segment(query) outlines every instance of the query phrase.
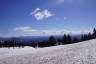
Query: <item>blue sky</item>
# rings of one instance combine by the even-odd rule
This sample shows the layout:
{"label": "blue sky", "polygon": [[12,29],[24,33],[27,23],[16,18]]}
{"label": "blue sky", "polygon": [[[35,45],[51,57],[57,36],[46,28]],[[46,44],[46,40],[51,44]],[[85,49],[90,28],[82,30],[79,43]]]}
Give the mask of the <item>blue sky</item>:
{"label": "blue sky", "polygon": [[49,35],[58,35],[66,33],[73,32],[75,31],[77,33],[83,31],[87,32],[89,29],[89,31],[95,27],[96,27],[96,0],[0,0],[0,37],[5,37],[22,36],[37,36],[42,35],[40,36]]}

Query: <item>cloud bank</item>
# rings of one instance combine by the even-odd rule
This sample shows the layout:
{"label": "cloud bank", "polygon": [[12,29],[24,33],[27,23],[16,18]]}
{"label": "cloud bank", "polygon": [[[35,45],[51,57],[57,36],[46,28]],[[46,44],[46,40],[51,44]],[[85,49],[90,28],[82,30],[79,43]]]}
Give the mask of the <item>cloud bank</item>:
{"label": "cloud bank", "polygon": [[83,30],[79,31],[81,30],[77,31],[70,30],[56,29],[51,29],[43,30],[33,29],[30,27],[18,27],[13,29],[15,30],[13,31],[18,31],[22,32],[22,35],[25,36],[47,36],[54,35],[58,35],[71,34],[85,34],[91,32],[92,32],[92,30],[88,30],[82,31]]}
{"label": "cloud bank", "polygon": [[31,27],[18,27],[13,30],[15,31],[28,31],[32,30]]}

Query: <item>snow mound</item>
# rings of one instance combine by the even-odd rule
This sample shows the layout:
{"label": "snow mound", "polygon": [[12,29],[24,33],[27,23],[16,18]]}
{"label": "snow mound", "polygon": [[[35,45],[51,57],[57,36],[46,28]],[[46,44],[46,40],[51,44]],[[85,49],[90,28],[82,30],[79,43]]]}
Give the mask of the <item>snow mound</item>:
{"label": "snow mound", "polygon": [[[9,57],[3,58],[2,58],[4,54],[1,53],[5,53],[5,55],[7,54],[6,51],[7,53],[6,48],[4,52],[1,52],[1,49],[0,52],[1,56],[0,57],[0,64],[96,64],[96,40],[94,39],[95,40],[91,40],[83,42],[73,44],[65,45],[56,46],[43,48],[33,49],[28,48],[30,47],[26,48],[22,49],[24,50],[18,50],[14,52],[11,53],[11,54],[14,53],[14,55]],[[10,53],[8,54],[10,55]]]}

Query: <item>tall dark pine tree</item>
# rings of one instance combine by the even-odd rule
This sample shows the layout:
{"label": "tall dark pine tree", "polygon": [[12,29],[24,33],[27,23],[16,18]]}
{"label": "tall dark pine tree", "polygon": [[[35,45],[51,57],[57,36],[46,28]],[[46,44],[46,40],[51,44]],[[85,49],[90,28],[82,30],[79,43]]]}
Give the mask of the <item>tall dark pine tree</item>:
{"label": "tall dark pine tree", "polygon": [[50,36],[48,41],[48,45],[51,46],[57,45],[56,44],[57,42],[55,38],[53,37],[55,36]]}
{"label": "tall dark pine tree", "polygon": [[92,39],[92,34],[90,33],[89,32],[87,36],[88,40]]}
{"label": "tall dark pine tree", "polygon": [[84,35],[82,34],[80,41],[84,41]]}
{"label": "tall dark pine tree", "polygon": [[93,38],[96,38],[96,29],[94,27],[93,34]]}
{"label": "tall dark pine tree", "polygon": [[62,41],[63,44],[67,44],[67,36],[68,35],[64,34]]}
{"label": "tall dark pine tree", "polygon": [[0,48],[2,45],[0,40],[0,42]]}
{"label": "tall dark pine tree", "polygon": [[72,43],[72,39],[70,35],[67,35],[67,43],[70,44]]}

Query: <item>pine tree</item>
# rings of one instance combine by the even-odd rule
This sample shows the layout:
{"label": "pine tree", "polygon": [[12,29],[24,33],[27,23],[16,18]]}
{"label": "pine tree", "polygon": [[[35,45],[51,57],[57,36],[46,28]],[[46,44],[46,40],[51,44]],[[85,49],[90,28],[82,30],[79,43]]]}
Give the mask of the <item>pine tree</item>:
{"label": "pine tree", "polygon": [[62,41],[63,44],[67,44],[67,36],[68,35],[64,34]]}
{"label": "pine tree", "polygon": [[50,36],[48,41],[48,45],[51,46],[57,45],[56,44],[57,42],[55,38],[53,37],[55,36]]}
{"label": "pine tree", "polygon": [[88,40],[92,39],[92,34],[90,33],[89,32],[87,38],[88,36]]}
{"label": "pine tree", "polygon": [[80,41],[84,41],[84,35],[82,34]]}
{"label": "pine tree", "polygon": [[0,49],[2,47],[1,40],[0,42]]}
{"label": "pine tree", "polygon": [[93,38],[96,38],[96,29],[94,27],[93,34]]}
{"label": "pine tree", "polygon": [[67,43],[70,44],[72,43],[72,39],[70,35],[67,35]]}

